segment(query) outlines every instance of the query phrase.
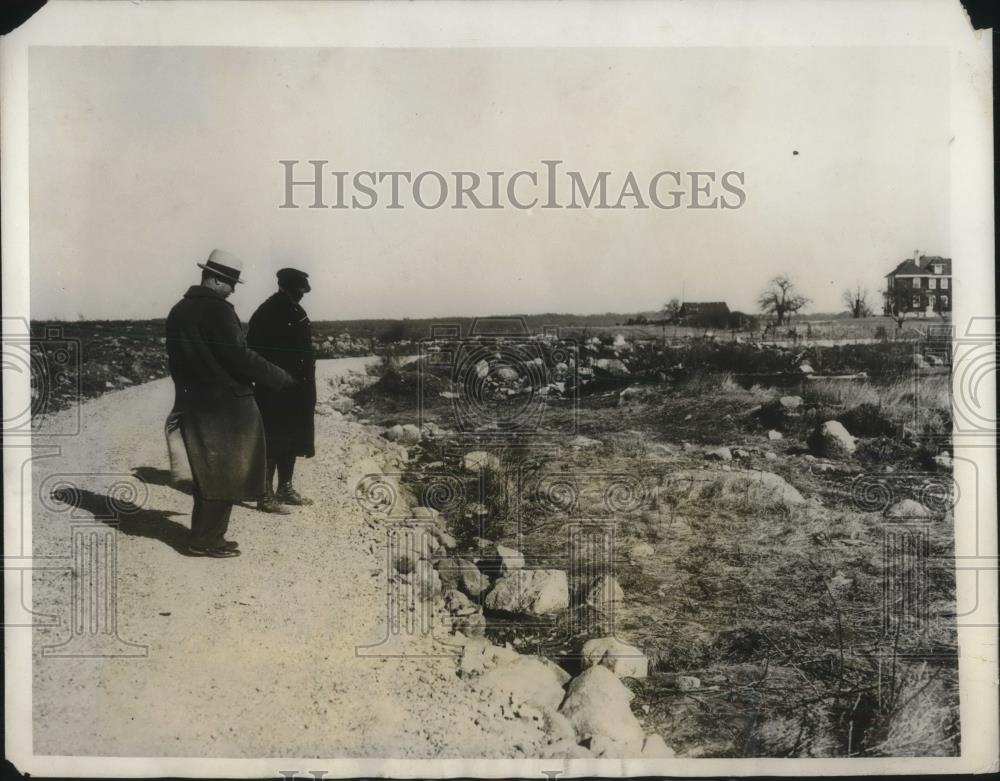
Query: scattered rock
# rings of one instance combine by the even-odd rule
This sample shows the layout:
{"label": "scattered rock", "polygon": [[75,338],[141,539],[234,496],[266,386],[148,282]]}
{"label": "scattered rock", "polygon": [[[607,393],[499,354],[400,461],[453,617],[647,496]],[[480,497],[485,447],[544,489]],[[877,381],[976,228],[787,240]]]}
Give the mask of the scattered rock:
{"label": "scattered rock", "polygon": [[751,458],[751,453],[747,449],[741,448],[735,448],[731,450],[732,458],[736,460],[746,460]]}
{"label": "scattered rock", "polygon": [[813,454],[817,456],[835,458],[850,457],[855,451],[857,446],[854,438],[839,421],[830,420],[817,427],[809,436],[807,443]]}
{"label": "scattered rock", "polygon": [[479,606],[474,603],[463,593],[455,589],[451,589],[444,592],[442,597],[446,610],[453,615],[468,615],[478,612]]}
{"label": "scattered rock", "polygon": [[661,484],[664,495],[680,502],[700,502],[742,510],[764,510],[779,507],[792,507],[804,504],[805,500],[800,492],[778,475],[760,470],[707,470],[684,470],[664,473]]}
{"label": "scattered rock", "polygon": [[733,457],[732,453],[728,447],[719,447],[719,448],[709,451],[704,455],[707,460],[724,461],[731,461]]}
{"label": "scattered rock", "polygon": [[586,604],[596,608],[605,608],[613,603],[624,601],[624,591],[615,577],[602,575],[596,579],[586,595]]}
{"label": "scattered rock", "polygon": [[618,394],[618,406],[626,406],[634,404],[640,404],[657,400],[658,396],[654,388],[647,386],[631,386],[624,389]]}
{"label": "scattered rock", "polygon": [[430,532],[439,545],[443,547],[447,550],[454,550],[457,546],[457,541],[453,536],[438,526],[430,527]]}
{"label": "scattered rock", "polygon": [[655,555],[655,549],[650,543],[640,542],[629,548],[629,557],[632,559],[640,559]]}
{"label": "scattered rock", "polygon": [[567,740],[576,745],[576,733],[574,728],[567,718],[556,710],[543,710],[543,721],[545,731],[551,744],[555,744]]}
{"label": "scattered rock", "polygon": [[565,693],[561,682],[551,668],[537,657],[527,656],[520,656],[512,662],[497,666],[481,675],[477,683],[478,689],[490,689],[501,693],[510,699],[511,704],[525,703],[538,708],[557,710],[564,699]]}
{"label": "scattered rock", "polygon": [[525,562],[523,554],[515,549],[499,544],[495,545],[495,555],[494,564],[501,575],[507,575],[516,570],[523,569]]}
{"label": "scattered rock", "polygon": [[411,509],[411,517],[417,520],[438,522],[441,513],[436,509],[424,506],[419,506]]}
{"label": "scattered rock", "polygon": [[630,371],[623,361],[619,359],[602,358],[597,360],[595,364],[596,368],[611,375],[620,377],[629,375]]}
{"label": "scattered rock", "polygon": [[429,421],[422,424],[420,431],[422,438],[432,439],[439,438],[445,435],[446,431],[440,427],[436,422]]}
{"label": "scattered rock", "polygon": [[486,596],[485,605],[488,609],[492,610],[531,615],[545,615],[569,607],[568,581],[565,570],[527,570],[521,569],[497,580],[493,588]]}
{"label": "scattered rock", "polygon": [[464,455],[462,461],[463,470],[476,474],[484,470],[491,471],[499,471],[501,467],[500,459],[495,455],[484,451],[472,451]]}
{"label": "scattered rock", "polygon": [[928,508],[916,500],[910,499],[904,499],[895,503],[884,511],[885,517],[893,519],[927,519],[932,518],[932,513]]}
{"label": "scattered rock", "polygon": [[648,674],[648,659],[639,648],[626,644],[613,637],[605,637],[588,640],[582,647],[582,664],[585,669],[600,665],[612,671],[616,677],[622,678],[626,677],[640,679],[646,678]]}
{"label": "scattered rock", "polygon": [[607,667],[598,664],[584,671],[569,683],[567,696],[560,708],[560,713],[567,717],[581,740],[603,737],[623,743],[641,742],[645,736],[641,725],[632,712],[629,704],[633,695]]}
{"label": "scattered rock", "polygon": [[943,453],[934,457],[933,461],[935,465],[943,469],[952,470],[954,466],[953,458],[947,453]]}
{"label": "scattered rock", "polygon": [[489,515],[489,508],[484,504],[480,502],[472,502],[465,506],[464,514],[466,518],[478,521],[481,520]]}
{"label": "scattered rock", "polygon": [[578,435],[569,442],[570,447],[577,449],[582,449],[599,448],[603,443],[599,440],[590,438],[580,435]]}
{"label": "scattered rock", "polygon": [[680,675],[676,677],[675,684],[677,689],[681,691],[693,691],[701,688],[701,682],[699,678],[691,676]]}
{"label": "scattered rock", "polygon": [[784,396],[779,399],[779,403],[784,410],[789,411],[794,411],[799,409],[803,403],[803,399],[799,396]]}
{"label": "scattered rock", "polygon": [[485,618],[479,611],[474,613],[466,614],[453,617],[451,625],[452,632],[459,632],[469,638],[484,638],[487,625]]}
{"label": "scattered rock", "polygon": [[348,414],[355,406],[353,399],[346,397],[338,397],[333,399],[329,402],[329,406],[334,410],[342,414]]}
{"label": "scattered rock", "polygon": [[490,583],[489,578],[482,573],[475,564],[463,559],[458,559],[460,567],[459,582],[460,588],[467,594],[477,598],[489,588]]}
{"label": "scattered rock", "polygon": [[405,445],[413,445],[419,443],[421,439],[421,433],[419,428],[413,424],[406,424],[402,426],[402,437],[399,441]]}
{"label": "scattered rock", "polygon": [[767,432],[768,440],[774,441],[783,439],[783,434],[779,431],[772,429]]}

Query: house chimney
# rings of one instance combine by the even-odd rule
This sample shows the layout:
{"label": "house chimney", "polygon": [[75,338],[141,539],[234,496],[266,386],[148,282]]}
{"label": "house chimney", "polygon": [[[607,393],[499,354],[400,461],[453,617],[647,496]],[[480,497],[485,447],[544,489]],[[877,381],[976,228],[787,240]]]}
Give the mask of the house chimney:
{"label": "house chimney", "polygon": [[913,259],[915,264],[919,265],[919,251],[920,250],[916,249],[914,251],[914,255]]}

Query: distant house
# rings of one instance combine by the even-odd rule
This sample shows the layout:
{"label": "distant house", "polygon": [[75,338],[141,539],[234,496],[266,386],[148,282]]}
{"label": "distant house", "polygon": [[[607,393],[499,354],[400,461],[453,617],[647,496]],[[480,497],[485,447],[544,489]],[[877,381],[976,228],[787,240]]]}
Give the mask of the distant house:
{"label": "distant house", "polygon": [[677,315],[677,322],[684,325],[698,327],[726,329],[730,318],[730,311],[728,305],[724,302],[692,302],[682,304]]}
{"label": "distant house", "polygon": [[924,315],[936,313],[949,313],[952,308],[952,259],[938,256],[919,255],[919,251],[915,251],[914,256],[903,261],[891,272],[886,275],[886,289],[884,293],[884,314],[891,315],[914,313]]}

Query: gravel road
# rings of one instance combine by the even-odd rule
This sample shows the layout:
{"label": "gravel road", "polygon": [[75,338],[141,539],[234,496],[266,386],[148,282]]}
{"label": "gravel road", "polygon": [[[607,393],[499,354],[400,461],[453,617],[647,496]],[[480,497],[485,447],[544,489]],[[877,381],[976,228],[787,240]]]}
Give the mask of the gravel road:
{"label": "gravel road", "polygon": [[[317,457],[299,462],[296,486],[317,503],[287,516],[265,516],[248,505],[235,507],[229,535],[240,543],[244,555],[226,561],[183,556],[192,499],[169,484],[162,426],[173,397],[169,379],[106,394],[81,406],[81,433],[70,438],[49,435],[66,428],[73,409],[47,419],[34,442],[32,524],[34,554],[67,565],[64,571],[37,572],[33,580],[33,608],[59,617],[59,627],[35,630],[33,649],[33,728],[36,753],[67,755],[246,757],[537,757],[546,737],[537,722],[514,717],[472,691],[456,674],[455,662],[444,644],[424,635],[406,640],[406,657],[364,655],[356,649],[379,644],[386,637],[386,529],[364,515],[353,499],[353,475],[366,459],[392,467],[393,450],[373,429],[336,415],[317,416]],[[114,643],[110,614],[73,610],[72,526],[95,539],[106,533],[113,543],[117,564],[117,637],[145,649],[145,656],[60,656],[82,648],[89,652],[136,652],[135,647]],[[321,361],[321,384],[335,374],[363,368],[366,359]],[[137,489],[133,504],[109,509],[107,491],[119,482]],[[70,621],[82,618],[85,626],[74,633]],[[49,445],[55,455],[39,458]]]}

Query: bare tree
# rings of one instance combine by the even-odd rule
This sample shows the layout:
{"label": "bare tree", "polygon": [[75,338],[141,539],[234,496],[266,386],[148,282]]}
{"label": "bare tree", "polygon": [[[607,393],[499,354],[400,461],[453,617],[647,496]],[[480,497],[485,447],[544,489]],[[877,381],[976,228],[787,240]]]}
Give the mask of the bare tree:
{"label": "bare tree", "polygon": [[666,302],[661,309],[661,314],[664,319],[671,320],[677,317],[680,311],[681,304],[677,298],[673,298]]}
{"label": "bare tree", "polygon": [[872,316],[873,311],[868,300],[870,294],[868,288],[862,288],[861,283],[856,283],[853,289],[849,288],[845,289],[842,294],[842,301],[847,310],[851,313],[853,318],[860,318]]}
{"label": "bare tree", "polygon": [[806,297],[798,294],[794,284],[786,273],[772,279],[768,286],[758,299],[758,304],[763,312],[775,315],[778,325],[784,324],[790,316],[805,306],[811,300]]}

